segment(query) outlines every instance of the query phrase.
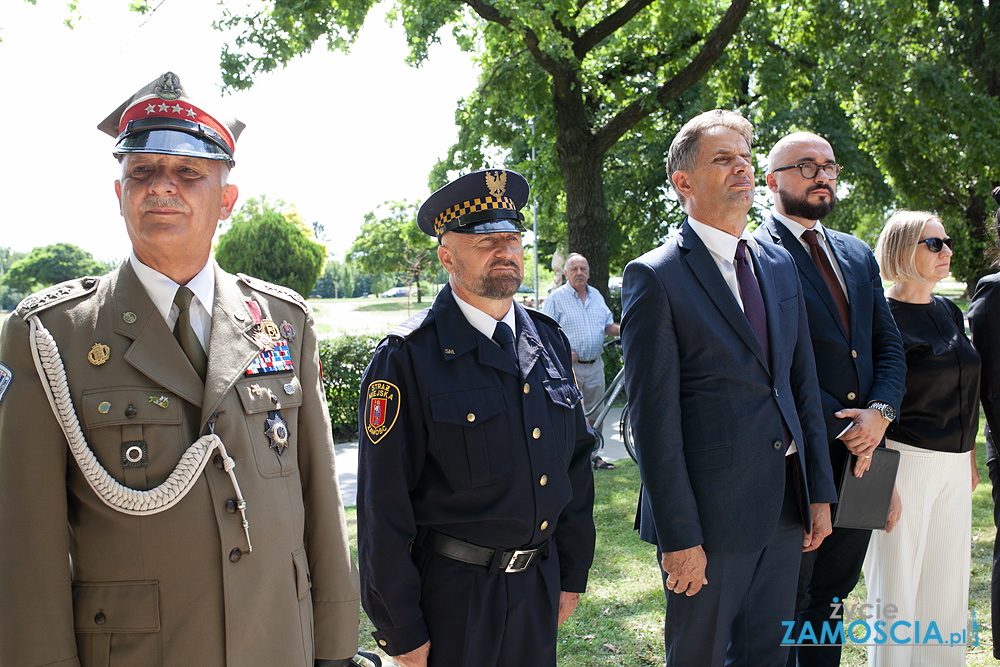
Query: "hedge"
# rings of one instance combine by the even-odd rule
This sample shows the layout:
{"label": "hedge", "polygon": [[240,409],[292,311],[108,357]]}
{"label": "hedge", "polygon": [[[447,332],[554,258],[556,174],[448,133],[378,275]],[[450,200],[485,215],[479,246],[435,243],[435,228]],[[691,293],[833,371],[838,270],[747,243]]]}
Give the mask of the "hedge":
{"label": "hedge", "polygon": [[360,387],[364,372],[383,334],[372,334],[346,334],[331,338],[321,339],[318,344],[319,355],[323,370],[323,381],[335,438],[338,441],[353,440],[357,438],[358,426],[358,411]]}

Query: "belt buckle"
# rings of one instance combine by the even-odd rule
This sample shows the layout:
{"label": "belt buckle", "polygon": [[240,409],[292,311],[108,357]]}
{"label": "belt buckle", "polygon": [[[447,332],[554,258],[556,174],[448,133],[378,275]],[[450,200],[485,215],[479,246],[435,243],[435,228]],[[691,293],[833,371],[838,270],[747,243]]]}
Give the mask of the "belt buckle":
{"label": "belt buckle", "polygon": [[523,571],[533,562],[535,556],[538,552],[537,548],[532,550],[514,550],[508,563],[504,570],[505,573],[515,573]]}

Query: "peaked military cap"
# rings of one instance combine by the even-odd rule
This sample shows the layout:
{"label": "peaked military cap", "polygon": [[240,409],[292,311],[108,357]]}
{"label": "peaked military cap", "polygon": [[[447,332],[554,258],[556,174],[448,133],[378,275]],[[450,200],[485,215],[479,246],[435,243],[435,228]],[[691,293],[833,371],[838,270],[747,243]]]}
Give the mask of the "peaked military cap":
{"label": "peaked military cap", "polygon": [[511,231],[524,232],[523,222],[524,218],[520,211],[527,201],[529,187],[523,176],[513,171],[499,169],[477,171],[461,177],[444,186],[431,195],[419,209],[417,219],[419,228],[426,234],[439,237],[449,231],[461,233],[480,234]]}
{"label": "peaked military cap", "polygon": [[117,139],[113,154],[119,158],[126,153],[157,153],[226,161],[231,166],[235,165],[234,154],[236,140],[246,125],[234,118],[218,118],[191,102],[177,75],[172,72],[167,72],[139,90],[100,123],[98,129]]}

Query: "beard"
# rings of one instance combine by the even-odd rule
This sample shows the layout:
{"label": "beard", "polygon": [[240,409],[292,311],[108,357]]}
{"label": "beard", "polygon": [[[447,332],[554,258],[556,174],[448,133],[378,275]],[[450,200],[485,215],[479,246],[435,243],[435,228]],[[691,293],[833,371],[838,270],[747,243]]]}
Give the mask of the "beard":
{"label": "beard", "polygon": [[517,275],[503,274],[494,275],[488,271],[483,275],[471,276],[462,262],[456,261],[456,278],[470,291],[480,297],[493,300],[503,300],[513,297],[523,281],[523,269],[514,261],[498,260],[489,265],[489,269],[502,266],[508,266],[517,269]]}
{"label": "beard", "polygon": [[[778,190],[778,196],[784,210],[784,214],[791,217],[797,217],[809,220],[820,220],[827,216],[836,206],[836,195],[831,187],[824,185],[818,185],[809,189],[802,198],[798,198],[785,192]],[[809,194],[822,188],[831,194],[829,200],[812,203],[808,201]]]}

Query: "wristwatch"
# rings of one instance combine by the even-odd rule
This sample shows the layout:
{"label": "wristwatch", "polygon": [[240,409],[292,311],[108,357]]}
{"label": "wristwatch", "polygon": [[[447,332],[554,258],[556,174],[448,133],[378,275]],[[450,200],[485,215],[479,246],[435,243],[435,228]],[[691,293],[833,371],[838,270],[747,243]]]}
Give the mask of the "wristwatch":
{"label": "wristwatch", "polygon": [[890,404],[879,401],[870,401],[867,407],[877,409],[883,418],[888,421],[891,422],[895,421],[897,414],[895,409]]}

